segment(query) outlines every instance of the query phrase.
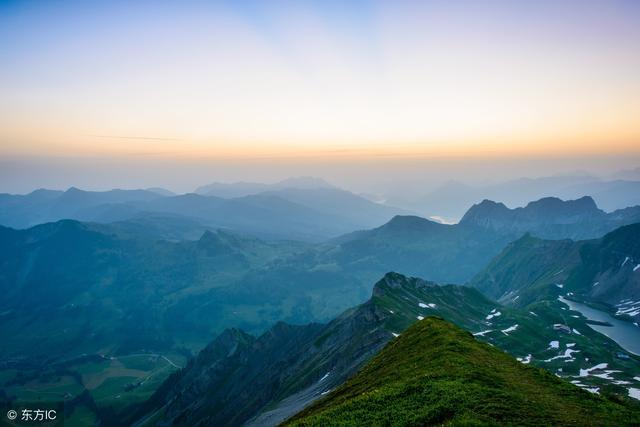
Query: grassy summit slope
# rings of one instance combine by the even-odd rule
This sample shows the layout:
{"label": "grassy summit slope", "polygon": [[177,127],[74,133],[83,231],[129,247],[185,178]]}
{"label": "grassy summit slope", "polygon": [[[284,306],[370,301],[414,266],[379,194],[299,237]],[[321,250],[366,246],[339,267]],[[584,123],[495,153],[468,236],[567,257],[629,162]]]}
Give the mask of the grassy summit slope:
{"label": "grassy summit slope", "polygon": [[285,424],[300,426],[353,425],[489,425],[502,424],[533,425],[634,425],[640,422],[640,410],[635,404],[610,401],[567,384],[544,370],[523,365],[505,353],[489,345],[475,340],[472,335],[439,318],[431,317],[416,323],[391,342],[358,373],[343,385],[290,420]]}

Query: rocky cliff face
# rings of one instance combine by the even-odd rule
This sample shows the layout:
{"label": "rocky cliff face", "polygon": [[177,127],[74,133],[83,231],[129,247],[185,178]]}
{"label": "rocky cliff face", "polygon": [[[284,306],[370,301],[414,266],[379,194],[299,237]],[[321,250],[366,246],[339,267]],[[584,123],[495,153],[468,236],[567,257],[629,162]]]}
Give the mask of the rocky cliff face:
{"label": "rocky cliff face", "polygon": [[186,368],[169,379],[139,412],[137,418],[141,420],[158,411],[162,411],[162,420],[156,425],[211,425],[224,426],[239,425],[249,421],[251,425],[272,425],[295,413],[327,391],[342,383],[386,344],[394,336],[382,326],[388,314],[371,301],[348,311],[326,325],[313,324],[304,326],[294,326],[279,322],[257,339],[236,329],[227,330],[206,347]]}
{"label": "rocky cliff face", "polygon": [[471,207],[460,221],[461,225],[480,227],[502,232],[510,232],[518,234],[529,232],[538,237],[554,239],[564,238],[583,239],[598,237],[620,226],[629,224],[638,220],[638,212],[633,208],[616,211],[608,214],[599,209],[591,197],[586,196],[579,199],[565,201],[553,197],[549,197],[528,203],[525,207],[510,209],[503,204],[487,200]]}

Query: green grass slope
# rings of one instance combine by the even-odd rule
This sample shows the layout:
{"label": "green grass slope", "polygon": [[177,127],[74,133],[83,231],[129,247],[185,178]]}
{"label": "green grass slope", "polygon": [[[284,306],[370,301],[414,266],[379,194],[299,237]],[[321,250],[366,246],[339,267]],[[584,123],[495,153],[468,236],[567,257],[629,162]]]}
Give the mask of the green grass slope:
{"label": "green grass slope", "polygon": [[341,386],[285,423],[292,426],[411,425],[582,425],[637,425],[640,421],[640,407],[633,403],[607,400],[566,383],[544,370],[523,365],[505,353],[487,344],[479,342],[470,334],[439,318],[430,317],[416,323],[391,342],[356,375]]}
{"label": "green grass slope", "polygon": [[470,281],[469,285],[505,305],[524,307],[539,301],[556,299],[559,295],[598,306],[626,320],[640,321],[640,222],[619,228],[598,239],[578,241],[564,240],[543,240],[527,235],[510,244]]}

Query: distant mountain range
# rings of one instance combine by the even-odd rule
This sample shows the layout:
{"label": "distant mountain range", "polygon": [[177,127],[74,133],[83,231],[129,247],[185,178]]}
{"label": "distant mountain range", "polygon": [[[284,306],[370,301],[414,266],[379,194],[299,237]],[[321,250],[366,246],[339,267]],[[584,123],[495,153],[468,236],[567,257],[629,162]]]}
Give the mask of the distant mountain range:
{"label": "distant mountain range", "polygon": [[588,195],[603,209],[608,212],[631,206],[640,205],[640,175],[634,170],[604,179],[585,174],[553,176],[538,178],[522,178],[492,185],[470,185],[455,181],[448,181],[422,197],[410,196],[397,196],[391,193],[385,197],[387,203],[415,211],[425,216],[436,216],[456,221],[463,216],[468,207],[485,199],[500,201],[510,207],[523,207],[530,201],[548,197],[554,197],[564,199],[578,199]]}
{"label": "distant mountain range", "polygon": [[[471,393],[474,407],[484,400],[491,401],[493,393],[515,393],[513,403],[519,411],[537,413],[531,420],[561,421],[583,416],[561,410],[564,404],[554,399],[559,392],[569,402],[589,411],[589,416],[603,417],[609,411],[628,415],[625,405],[609,403],[541,371],[527,368],[501,352],[476,342],[469,333],[464,333],[446,322],[427,316],[439,316],[475,334],[477,338],[507,351],[526,364],[532,363],[552,371],[557,370],[569,379],[581,369],[591,367],[590,359],[608,362],[620,381],[630,380],[640,366],[640,357],[621,361],[601,350],[605,346],[618,347],[599,334],[590,332],[583,319],[575,319],[572,325],[584,331],[586,335],[564,336],[552,327],[563,314],[560,306],[536,306],[531,313],[501,307],[471,288],[452,285],[444,286],[390,272],[375,285],[371,299],[358,307],[348,310],[326,325],[295,326],[279,323],[257,338],[234,328],[223,332],[184,369],[168,378],[150,400],[128,412],[139,425],[275,426],[313,402],[317,402],[293,418],[293,425],[308,416],[312,425],[332,424],[319,414],[336,405],[343,410],[351,411],[347,391],[357,383],[362,387],[354,396],[375,389],[391,393],[385,398],[383,407],[399,406],[393,418],[399,420],[416,415],[405,411],[397,400],[412,394],[407,392],[394,395],[393,391],[425,376],[443,379],[442,387],[453,380],[459,393]],[[579,387],[597,389],[609,387],[626,395],[626,389],[601,379],[594,376],[582,375]],[[502,408],[474,414],[485,422],[507,416]],[[449,418],[470,416],[463,400],[455,399],[460,406],[450,406]],[[373,407],[357,418],[359,425],[370,416],[372,425],[376,422],[377,412]],[[445,390],[436,389],[426,402],[448,399]],[[573,349],[568,357],[554,357],[566,348]],[[345,413],[334,413],[341,420],[351,419]],[[528,392],[538,396],[532,400],[524,398]],[[544,410],[536,399],[546,399]],[[433,368],[431,375],[422,373]],[[389,359],[389,351],[397,354]],[[372,369],[378,373],[369,377]],[[480,375],[478,369],[487,369]],[[465,371],[461,376],[457,369]]]}
{"label": "distant mountain range", "polygon": [[[540,210],[546,210],[553,215],[568,215],[554,211],[564,208],[579,212],[576,218],[562,219],[571,222],[592,222],[584,228],[592,233],[580,235],[577,230],[580,224],[573,226],[573,230],[558,233],[564,237],[585,238],[601,235],[612,228],[597,229],[598,223],[606,222],[605,213],[597,208],[595,201],[607,211],[617,210],[615,214],[629,218],[632,214],[637,221],[640,213],[623,212],[625,208],[640,205],[640,181],[604,181],[581,175],[520,180],[481,189],[453,182],[447,184],[429,196],[430,200],[414,204],[397,199],[397,206],[408,206],[409,210],[374,202],[364,197],[338,188],[319,178],[307,177],[292,178],[273,184],[247,183],[215,183],[197,189],[195,194],[176,195],[161,188],[138,190],[84,191],[73,187],[66,191],[38,190],[26,195],[0,194],[0,225],[16,228],[27,228],[38,224],[65,219],[106,223],[133,221],[137,225],[148,224],[148,229],[155,229],[158,238],[178,239],[196,239],[208,228],[223,228],[269,240],[300,240],[312,242],[322,241],[355,231],[380,226],[396,215],[410,215],[418,211],[444,222],[451,218],[457,220],[476,202],[476,212],[467,212],[465,220],[475,220],[490,208],[492,221],[501,221],[500,215],[513,215],[522,230],[529,230],[531,225],[527,220],[554,223],[554,218],[542,219]],[[523,206],[530,200],[536,200],[546,194],[558,194],[564,199],[577,198],[572,207],[560,203],[557,198],[547,197],[509,214],[506,205]],[[541,237],[554,237],[558,232],[550,227]],[[498,200],[503,204],[492,208],[487,205],[488,200]],[[385,202],[393,205],[395,200],[391,197]]]}
{"label": "distant mountain range", "polygon": [[214,183],[199,187],[193,192],[197,194],[227,198],[234,198],[258,194],[264,192],[296,189],[300,190],[339,189],[321,178],[313,177],[292,177],[273,184],[246,182],[224,183]]}
{"label": "distant mountain range", "polygon": [[313,187],[303,179],[283,181],[282,186],[266,186],[260,193],[229,198],[196,194],[173,195],[161,189],[139,190],[114,190],[102,192],[85,191],[74,188],[64,191],[38,190],[26,195],[0,194],[0,224],[15,228],[26,228],[43,223],[66,219],[104,223],[123,222],[134,222],[137,229],[142,222],[157,232],[159,238],[184,239],[196,239],[208,228],[224,228],[270,240],[284,240],[322,241],[352,231],[381,225],[396,215],[408,212],[372,202],[352,193],[329,186]]}

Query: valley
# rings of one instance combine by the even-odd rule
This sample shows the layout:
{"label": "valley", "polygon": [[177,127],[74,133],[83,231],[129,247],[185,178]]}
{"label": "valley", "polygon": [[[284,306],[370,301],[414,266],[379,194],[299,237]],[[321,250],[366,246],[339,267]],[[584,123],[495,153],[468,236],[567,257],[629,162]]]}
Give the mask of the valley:
{"label": "valley", "polygon": [[[394,338],[415,323],[436,315],[470,332],[478,340],[504,350],[523,364],[541,367],[577,387],[602,396],[633,396],[638,386],[639,360],[634,351],[598,332],[599,325],[566,304],[587,300],[622,318],[635,312],[614,306],[634,299],[637,225],[624,226],[637,218],[635,209],[609,215],[593,208],[592,201],[542,200],[513,212],[488,201],[473,206],[460,224],[445,225],[412,215],[395,216],[378,228],[356,231],[318,243],[289,240],[264,240],[246,231],[202,227],[199,237],[185,240],[185,220],[178,216],[167,222],[161,212],[106,223],[63,220],[20,230],[0,227],[0,287],[7,297],[0,304],[0,336],[6,344],[0,352],[3,395],[18,400],[58,399],[66,402],[73,425],[117,425],[123,420],[140,425],[152,425],[159,416],[173,424],[272,425],[283,421],[349,379]],[[602,295],[618,292],[614,298],[590,298],[582,281],[601,282]],[[221,387],[214,384],[239,369],[246,370],[245,379]],[[611,231],[602,238],[589,240],[567,240]],[[618,252],[626,254],[627,260],[616,260]],[[299,201],[307,189],[294,192]],[[585,264],[595,256],[603,262]],[[558,239],[542,240],[550,234]]]}

